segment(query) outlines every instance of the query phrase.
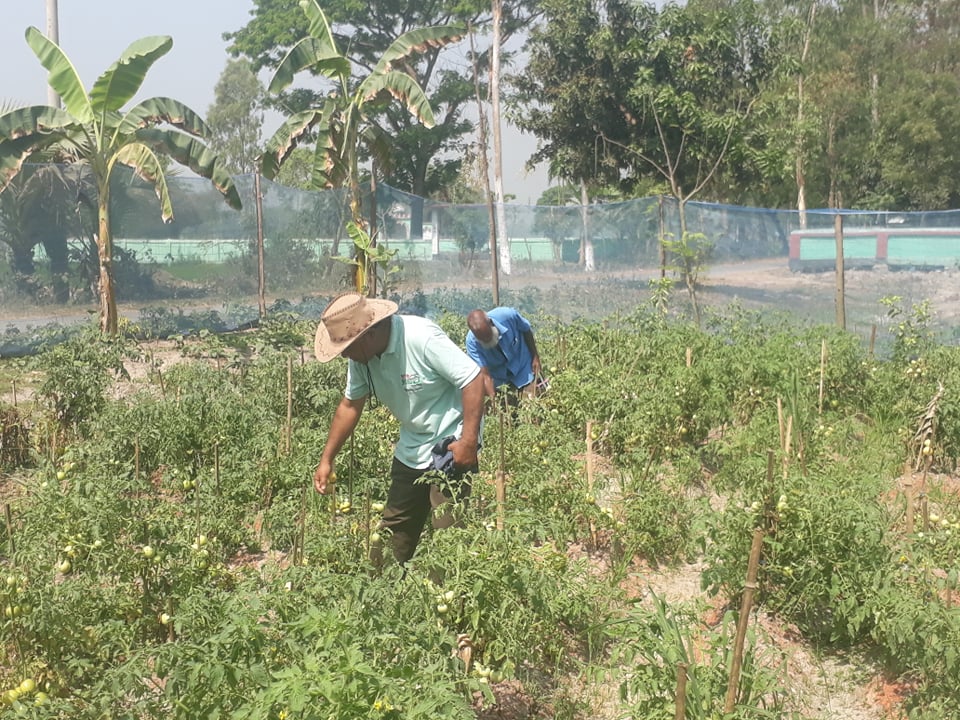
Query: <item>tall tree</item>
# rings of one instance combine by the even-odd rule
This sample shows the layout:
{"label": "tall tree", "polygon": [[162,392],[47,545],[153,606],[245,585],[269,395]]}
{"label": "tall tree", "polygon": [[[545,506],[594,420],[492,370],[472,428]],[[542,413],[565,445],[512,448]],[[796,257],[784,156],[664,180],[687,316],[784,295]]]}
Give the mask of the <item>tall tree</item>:
{"label": "tall tree", "polygon": [[[261,165],[262,173],[269,178],[275,177],[286,158],[300,142],[310,139],[311,130],[316,134],[312,181],[316,187],[348,187],[353,227],[350,232],[359,250],[363,250],[370,239],[365,230],[366,222],[361,205],[359,160],[361,148],[365,148],[381,167],[389,166],[389,136],[375,121],[372,110],[396,99],[410,115],[427,127],[434,125],[433,113],[423,89],[410,74],[393,68],[406,66],[406,59],[430,48],[440,47],[457,40],[460,27],[448,26],[411,30],[392,41],[370,72],[357,84],[353,84],[350,59],[340,52],[326,16],[315,0],[305,0],[301,6],[310,23],[307,37],[295,44],[279,65],[270,86],[270,93],[280,92],[289,86],[298,72],[308,70],[331,81],[332,86],[321,106],[295,113],[277,131],[264,148]],[[370,253],[362,252],[357,259],[355,282],[358,290],[367,290]]]}
{"label": "tall tree", "polygon": [[96,185],[98,217],[97,245],[100,268],[99,288],[101,332],[116,335],[118,321],[112,267],[113,250],[110,207],[111,177],[117,165],[130,166],[140,177],[153,182],[164,220],[174,217],[162,157],[169,157],[203,177],[209,178],[233,207],[240,208],[240,198],[228,173],[211,150],[200,140],[210,132],[201,118],[184,104],[166,97],[153,98],[140,102],[124,114],[119,110],[135,96],[151,66],[171,49],[173,42],[168,36],[146,37],[132,43],[87,92],[67,55],[35,27],[26,30],[26,41],[48,72],[48,82],[63,100],[64,110],[47,106],[24,107],[0,115],[0,192],[19,173],[26,158],[36,150],[57,146],[73,158],[73,162],[88,165]]}
{"label": "tall tree", "polygon": [[[602,135],[623,143],[628,142],[633,119],[625,114],[623,102],[638,67],[637,60],[627,49],[633,35],[652,30],[656,14],[652,4],[633,5],[622,0],[545,0],[540,4],[544,21],[531,31],[525,48],[529,59],[524,71],[509,78],[513,90],[508,113],[514,124],[538,138],[538,148],[528,162],[532,166],[546,161],[551,177],[577,187],[578,197],[582,186],[593,189],[622,183],[618,150],[612,152],[600,140]],[[583,232],[579,261],[581,266],[587,266],[589,237]]]}
{"label": "tall tree", "polygon": [[79,189],[79,179],[71,176],[62,165],[51,162],[51,158],[36,158],[39,163],[31,166],[12,180],[0,194],[0,241],[8,245],[11,251],[11,267],[20,290],[33,290],[35,270],[34,251],[37,245],[42,245],[50,263],[54,299],[62,304],[68,300],[69,290],[66,280],[67,266],[67,237],[79,235],[76,199]]}
{"label": "tall tree", "polygon": [[208,108],[206,120],[212,131],[209,144],[222,160],[225,167],[233,174],[248,174],[255,170],[260,151],[262,130],[264,120],[263,105],[265,94],[263,85],[254,73],[250,62],[245,59],[233,59],[228,61],[216,85],[214,103]]}
{"label": "tall tree", "polygon": [[[394,162],[385,179],[391,184],[418,197],[428,197],[440,192],[446,183],[457,176],[464,149],[464,138],[473,132],[473,123],[464,115],[473,98],[470,63],[444,61],[441,47],[432,47],[404,60],[402,69],[430,94],[436,123],[427,129],[401,107],[392,104],[370,110],[377,115],[377,123],[391,133]],[[352,61],[357,74],[369,73],[379,59],[378,53],[404,33],[416,28],[456,24],[481,28],[489,25],[491,14],[490,0],[465,0],[455,3],[408,2],[404,0],[373,0],[359,4],[350,0],[332,0],[323,4],[337,44]],[[289,49],[307,35],[308,25],[296,0],[254,0],[253,19],[238,31],[224,34],[234,54],[251,58],[255,72],[262,68],[277,68]],[[271,100],[286,115],[322,105],[325,89],[289,88]],[[503,35],[506,40],[525,28],[535,13],[535,0],[510,0],[504,3]],[[417,237],[422,227],[422,204],[413,204],[412,233]],[[487,69],[489,53],[483,52],[479,59],[481,72]]]}

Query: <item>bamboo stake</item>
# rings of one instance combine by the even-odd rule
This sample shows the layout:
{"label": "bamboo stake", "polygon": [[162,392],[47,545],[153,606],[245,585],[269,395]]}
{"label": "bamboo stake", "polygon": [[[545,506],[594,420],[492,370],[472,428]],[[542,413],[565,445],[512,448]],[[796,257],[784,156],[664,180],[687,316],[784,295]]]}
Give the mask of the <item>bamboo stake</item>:
{"label": "bamboo stake", "polygon": [[309,479],[302,489],[300,505],[296,522],[296,533],[294,545],[292,553],[292,565],[299,566],[303,564],[304,556],[305,530],[308,493],[308,488],[311,483]]}
{"label": "bamboo stake", "polygon": [[4,508],[4,514],[8,540],[9,550],[8,555],[11,556],[15,553],[15,546],[13,526],[11,508],[9,503],[5,503]]}
{"label": "bamboo stake", "polygon": [[873,357],[874,353],[877,328],[876,324],[871,325],[871,332],[869,344],[869,349],[868,353],[871,358]]}
{"label": "bamboo stake", "polygon": [[214,445],[214,463],[215,485],[216,498],[220,498],[220,467],[219,444],[218,440]]}
{"label": "bamboo stake", "polygon": [[785,427],[783,409],[782,400],[779,396],[777,399],[777,414],[779,430],[780,447],[782,451],[785,444]]}
{"label": "bamboo stake", "polygon": [[[167,641],[172,643],[176,641],[175,625],[171,620],[166,624],[167,630]],[[174,605],[172,596],[168,596],[166,600],[165,607],[166,612],[171,616],[174,614]]]}
{"label": "bamboo stake", "polygon": [[499,467],[495,476],[496,528],[501,531],[505,528],[506,483],[504,436],[504,427],[506,411],[505,404],[500,410],[498,418],[499,425],[498,429],[499,433]]}
{"label": "bamboo stake", "polygon": [[915,511],[913,485],[912,477],[903,483],[904,487],[904,492],[906,497],[905,524],[905,529],[907,536],[912,535],[914,528],[914,515]]}
{"label": "bamboo stake", "polygon": [[756,528],[754,532],[748,565],[747,578],[743,592],[740,613],[738,620],[735,641],[724,709],[724,714],[733,712],[736,701],[741,669],[744,644],[754,594],[757,589],[757,577],[764,533],[763,528]]}
{"label": "bamboo stake", "polygon": [[692,347],[686,347],[686,367],[688,368],[692,367],[693,358],[692,351]]}
{"label": "bamboo stake", "polygon": [[785,440],[785,444],[783,450],[783,477],[786,478],[791,460],[792,444],[792,433],[793,415],[787,417]]}
{"label": "bamboo stake", "polygon": [[135,477],[134,478],[135,482],[139,483],[140,477],[140,445],[139,436],[135,436],[134,445]]}
{"label": "bamboo stake", "polygon": [[287,409],[285,433],[285,454],[289,455],[291,451],[292,425],[292,413],[293,375],[293,358],[290,356],[287,363]]}
{"label": "bamboo stake", "polygon": [[[593,420],[588,420],[586,426],[586,461],[587,491],[588,495],[593,496],[594,482],[593,438],[592,440],[593,424]],[[592,518],[590,519],[590,533],[593,546],[597,546],[596,526]]]}
{"label": "bamboo stake", "polygon": [[677,664],[677,683],[675,701],[675,720],[685,720],[685,711],[687,672],[688,665],[682,661]]}
{"label": "bamboo stake", "polygon": [[17,398],[17,386],[16,379],[11,380],[12,392],[12,400],[14,408],[17,408],[18,403]]}
{"label": "bamboo stake", "polygon": [[825,376],[825,372],[827,357],[827,345],[825,337],[822,341],[819,385],[818,408],[818,415],[822,416],[823,410]]}
{"label": "bamboo stake", "polygon": [[920,487],[920,491],[918,497],[920,501],[920,508],[922,520],[922,528],[925,533],[929,528],[929,514],[928,499],[926,491],[926,482],[929,469],[931,464],[932,455],[924,455],[924,461],[923,472],[921,476]]}

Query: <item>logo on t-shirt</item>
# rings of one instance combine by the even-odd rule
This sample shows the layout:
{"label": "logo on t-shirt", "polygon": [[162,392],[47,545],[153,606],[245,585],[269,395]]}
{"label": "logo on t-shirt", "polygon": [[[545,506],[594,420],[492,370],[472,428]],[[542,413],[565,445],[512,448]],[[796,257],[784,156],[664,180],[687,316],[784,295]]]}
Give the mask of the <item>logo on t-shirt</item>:
{"label": "logo on t-shirt", "polygon": [[401,382],[406,392],[411,393],[421,390],[423,383],[422,377],[417,373],[403,373],[401,376]]}

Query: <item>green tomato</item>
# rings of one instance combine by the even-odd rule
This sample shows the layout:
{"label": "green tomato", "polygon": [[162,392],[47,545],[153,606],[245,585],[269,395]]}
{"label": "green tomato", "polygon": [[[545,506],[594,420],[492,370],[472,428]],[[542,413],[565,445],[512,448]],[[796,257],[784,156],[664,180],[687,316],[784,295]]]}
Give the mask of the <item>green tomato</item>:
{"label": "green tomato", "polygon": [[149,545],[144,545],[141,550],[143,556],[148,559],[155,557],[155,552],[153,548]]}
{"label": "green tomato", "polygon": [[26,678],[19,684],[19,689],[22,694],[26,694],[34,692],[36,689],[36,682],[31,678]]}

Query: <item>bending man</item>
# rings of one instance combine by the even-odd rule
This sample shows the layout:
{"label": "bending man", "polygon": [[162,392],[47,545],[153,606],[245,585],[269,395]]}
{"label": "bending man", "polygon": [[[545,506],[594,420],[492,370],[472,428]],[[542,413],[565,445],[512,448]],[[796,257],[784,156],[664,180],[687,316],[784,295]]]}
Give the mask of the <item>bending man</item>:
{"label": "bending man", "polygon": [[[327,441],[313,479],[316,491],[324,494],[331,488],[335,457],[356,428],[367,400],[384,404],[401,423],[391,469],[391,482],[381,527],[391,532],[395,559],[402,563],[412,558],[430,511],[454,497],[460,501],[470,495],[469,473],[477,471],[480,428],[483,408],[483,380],[478,366],[434,323],[422,317],[396,315],[397,305],[390,301],[367,298],[353,291],[336,296],[322,313],[315,340],[315,356],[324,363],[339,355],[348,359],[346,389],[332,420]],[[416,481],[434,467],[434,450],[448,438],[455,438],[442,448],[452,460],[447,484],[443,487]],[[454,519],[449,511],[433,521],[434,528],[450,527]]]}
{"label": "bending man", "polygon": [[532,396],[536,389],[536,380],[541,374],[541,364],[531,324],[514,308],[498,307],[487,312],[477,309],[470,312],[466,318],[469,330],[466,339],[467,354],[484,370],[485,393],[492,398],[497,388],[508,386],[514,391],[514,395]]}

